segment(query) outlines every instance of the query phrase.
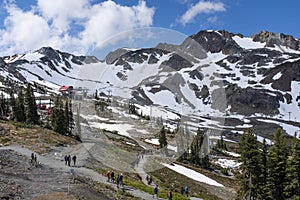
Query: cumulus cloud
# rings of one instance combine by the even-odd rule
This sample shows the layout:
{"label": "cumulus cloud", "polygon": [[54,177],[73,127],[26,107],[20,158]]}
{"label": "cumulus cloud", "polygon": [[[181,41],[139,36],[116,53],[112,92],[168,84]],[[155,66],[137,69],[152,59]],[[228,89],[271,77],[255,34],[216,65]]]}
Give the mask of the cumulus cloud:
{"label": "cumulus cloud", "polygon": [[213,2],[203,1],[199,1],[197,4],[193,5],[180,17],[179,22],[183,24],[184,25],[193,21],[195,17],[201,14],[208,14],[217,12],[226,11],[225,5],[221,2]]}
{"label": "cumulus cloud", "polygon": [[13,53],[14,48],[21,49],[25,49],[29,47],[35,48],[44,44],[50,36],[50,29],[46,21],[42,17],[35,14],[31,12],[24,12],[15,6],[13,5],[8,7],[7,11],[9,16],[5,19],[4,24],[6,28],[5,30],[1,30],[0,43],[1,47]]}
{"label": "cumulus cloud", "polygon": [[111,36],[120,32],[136,28],[148,27],[152,25],[155,9],[147,6],[144,0],[139,1],[138,5],[130,6],[126,6],[120,5],[110,0],[105,1],[101,3],[92,4],[90,0],[55,0],[55,3],[48,0],[37,0],[37,4],[29,11],[25,11],[18,7],[13,1],[6,4],[6,10],[8,14],[4,21],[4,28],[0,30],[0,41],[1,49],[0,54],[5,55],[24,52],[37,49],[43,46],[49,46],[74,53],[83,54],[87,52],[92,47],[99,47]]}

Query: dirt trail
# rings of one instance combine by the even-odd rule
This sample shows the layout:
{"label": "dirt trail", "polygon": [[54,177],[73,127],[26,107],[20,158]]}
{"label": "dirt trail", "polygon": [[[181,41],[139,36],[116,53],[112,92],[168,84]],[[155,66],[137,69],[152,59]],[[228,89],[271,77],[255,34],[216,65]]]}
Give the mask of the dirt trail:
{"label": "dirt trail", "polygon": [[[64,172],[69,173],[74,172],[74,175],[77,175],[86,177],[92,179],[93,181],[97,181],[111,186],[117,189],[116,185],[112,183],[107,182],[107,181],[106,177],[90,169],[83,167],[71,167],[65,166],[64,162],[60,160],[54,159],[50,156],[46,155],[37,155],[38,162],[40,162],[42,166],[51,168],[55,169],[59,169],[63,171]],[[0,150],[12,150],[18,153],[26,156],[29,158],[32,152],[32,151],[26,148],[24,148],[20,146],[9,146],[5,147],[0,147]],[[152,195],[136,189],[129,187],[125,186],[125,190],[130,193],[134,196],[139,198],[142,199],[152,199]]]}

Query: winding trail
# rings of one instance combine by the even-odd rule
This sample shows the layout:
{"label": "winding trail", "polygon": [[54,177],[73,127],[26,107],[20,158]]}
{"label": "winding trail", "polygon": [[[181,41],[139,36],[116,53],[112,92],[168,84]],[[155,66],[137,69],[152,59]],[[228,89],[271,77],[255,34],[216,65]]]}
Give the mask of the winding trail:
{"label": "winding trail", "polygon": [[[61,170],[64,172],[69,172],[71,175],[71,168],[75,175],[76,174],[80,176],[84,176],[93,180],[93,181],[97,181],[111,186],[117,189],[117,186],[113,183],[107,182],[107,178],[104,176],[90,169],[83,167],[71,167],[65,166],[64,162],[60,160],[52,158],[51,156],[47,155],[38,155],[37,153],[37,159],[39,163],[41,163],[42,166]],[[153,198],[152,194],[147,193],[131,187],[125,186],[125,190],[134,196],[139,198],[142,199],[148,200]],[[12,150],[18,153],[28,157],[29,160],[32,151],[26,148],[24,148],[20,146],[6,146],[4,147],[0,147],[0,150]]]}

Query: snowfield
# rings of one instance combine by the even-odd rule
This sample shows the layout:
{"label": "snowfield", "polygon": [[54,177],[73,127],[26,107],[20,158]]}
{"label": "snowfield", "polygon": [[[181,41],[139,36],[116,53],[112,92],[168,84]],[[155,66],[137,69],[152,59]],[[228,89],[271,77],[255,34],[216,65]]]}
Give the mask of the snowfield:
{"label": "snowfield", "polygon": [[178,173],[183,175],[196,181],[208,184],[214,186],[220,187],[224,187],[225,186],[212,179],[204,175],[193,170],[180,165],[175,164],[171,164],[173,165],[163,163],[161,164],[168,168],[172,170],[177,172]]}

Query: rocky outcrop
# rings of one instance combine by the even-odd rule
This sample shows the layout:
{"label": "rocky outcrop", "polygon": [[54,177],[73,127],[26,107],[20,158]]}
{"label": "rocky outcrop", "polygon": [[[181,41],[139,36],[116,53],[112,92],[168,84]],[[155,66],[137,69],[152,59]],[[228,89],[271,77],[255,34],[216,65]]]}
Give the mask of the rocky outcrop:
{"label": "rocky outcrop", "polygon": [[[300,60],[299,60],[295,62],[287,62],[279,65],[273,68],[267,70],[264,75],[266,77],[260,82],[263,84],[269,84],[271,83],[272,88],[282,91],[291,91],[291,82],[294,81],[300,81]],[[277,75],[279,77],[274,77]]]}
{"label": "rocky outcrop", "polygon": [[295,39],[294,37],[290,35],[286,35],[282,33],[278,33],[278,34],[266,31],[262,31],[250,37],[253,38],[253,41],[261,42],[265,42],[266,43],[266,47],[275,47],[275,45],[280,45],[288,47],[295,50],[300,50],[300,43],[299,39]]}
{"label": "rocky outcrop", "polygon": [[234,54],[241,52],[243,49],[231,38],[236,35],[225,31],[201,31],[196,34],[195,34],[189,37],[197,42],[201,46],[202,46],[204,50],[208,52],[215,53],[221,52],[227,55]]}
{"label": "rocky outcrop", "polygon": [[268,90],[262,89],[255,89],[251,87],[243,88],[238,87],[240,86],[234,85],[230,85],[225,89],[226,93],[227,104],[231,106],[231,111],[236,112],[243,115],[252,115],[256,113],[262,113],[268,115],[274,115],[279,113],[278,109],[280,105],[280,101],[283,102],[285,97],[279,92],[272,92]]}

